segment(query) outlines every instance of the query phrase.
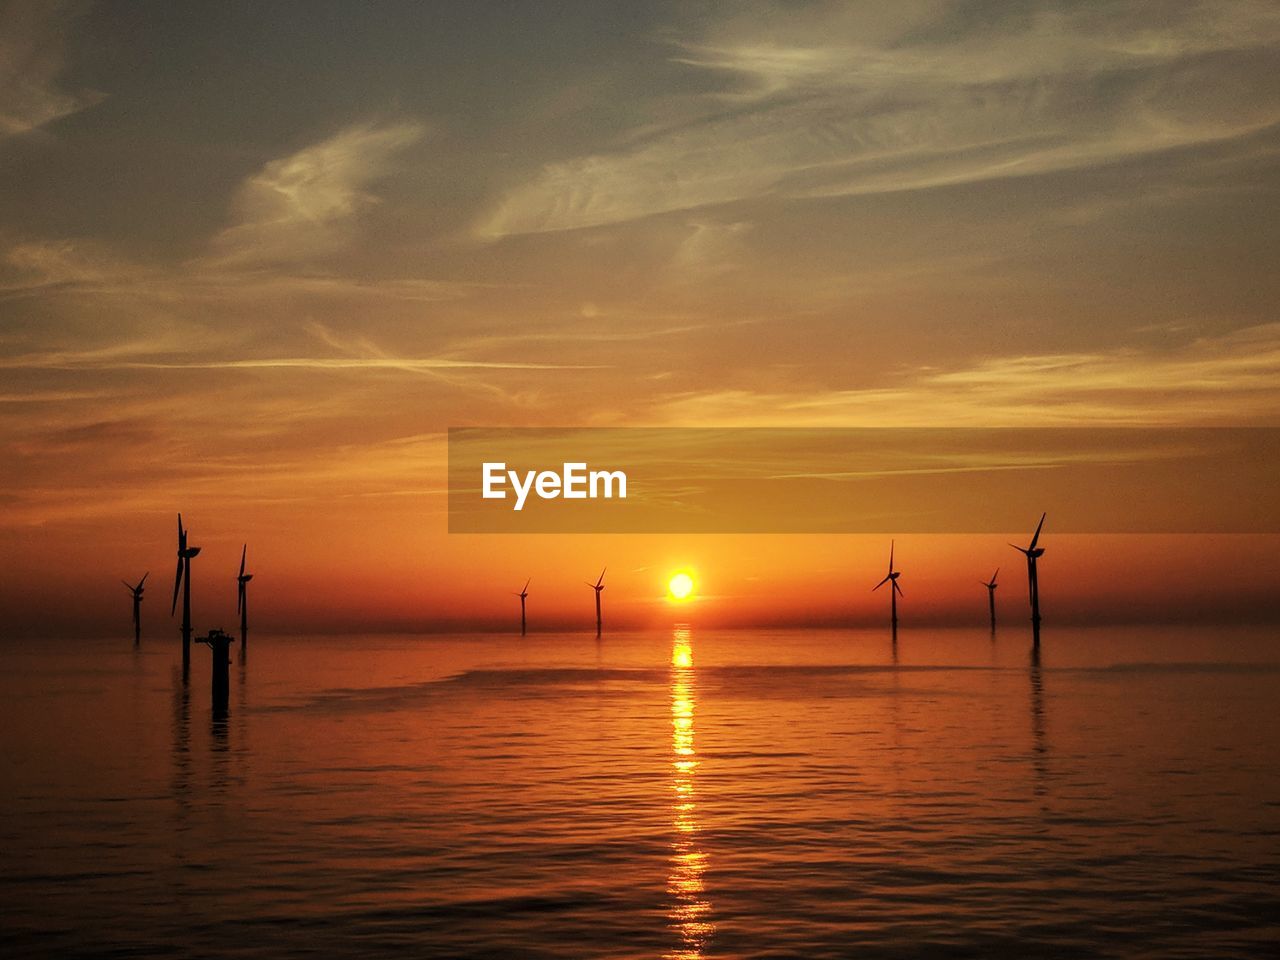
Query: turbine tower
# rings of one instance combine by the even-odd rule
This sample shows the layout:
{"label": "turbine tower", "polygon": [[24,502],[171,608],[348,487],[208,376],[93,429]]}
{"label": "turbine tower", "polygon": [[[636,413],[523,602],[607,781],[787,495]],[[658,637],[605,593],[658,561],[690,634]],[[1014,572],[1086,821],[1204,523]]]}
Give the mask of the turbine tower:
{"label": "turbine tower", "polygon": [[896,597],[903,594],[897,581],[900,576],[900,571],[894,571],[894,542],[892,541],[887,575],[872,589],[873,593],[886,583],[890,583],[892,587],[890,592],[891,600],[891,625],[895,633],[898,621],[896,609]]}
{"label": "turbine tower", "polygon": [[520,592],[515,594],[520,598],[521,612],[521,636],[526,635],[526,601],[528,594],[527,588],[532,579],[530,577]]}
{"label": "turbine tower", "polygon": [[135,632],[135,647],[140,644],[140,604],[143,598],[144,586],[146,580],[149,575],[149,570],[136,586],[122,580],[122,582],[130,592],[132,596],[133,624]]}
{"label": "turbine tower", "polygon": [[247,550],[247,543],[242,548],[242,555],[237,582],[237,612],[240,616],[240,649],[243,660],[245,654],[247,639],[247,583],[253,579],[253,575],[245,573]]}
{"label": "turbine tower", "polygon": [[1038,647],[1039,639],[1039,627],[1041,619],[1039,610],[1038,593],[1037,560],[1044,555],[1045,549],[1037,546],[1047,513],[1043,513],[1029,546],[1024,548],[1012,543],[1010,545],[1025,555],[1027,559],[1030,604],[1031,606],[1034,642]]}
{"label": "turbine tower", "polygon": [[998,585],[996,580],[999,568],[997,568],[989,582],[981,582],[987,588],[989,597],[990,623],[991,631],[994,635],[996,628],[996,615],[994,598],[996,589]]}
{"label": "turbine tower", "polygon": [[179,587],[182,587],[183,603],[182,637],[183,641],[183,676],[185,680],[189,674],[190,660],[190,646],[192,638],[190,599],[190,560],[199,554],[201,548],[188,546],[187,533],[182,524],[181,514],[178,513],[178,524],[177,567],[171,611],[171,618],[176,608]]}
{"label": "turbine tower", "polygon": [[602,571],[596,583],[585,582],[585,583],[595,591],[596,629],[597,638],[601,635],[602,629],[601,602],[601,593],[603,589],[603,580],[607,566]]}
{"label": "turbine tower", "polygon": [[230,657],[229,650],[235,639],[220,629],[216,629],[196,641],[210,647],[212,655],[211,695],[212,703],[212,715],[214,720],[222,720],[228,716],[229,694],[229,671]]}

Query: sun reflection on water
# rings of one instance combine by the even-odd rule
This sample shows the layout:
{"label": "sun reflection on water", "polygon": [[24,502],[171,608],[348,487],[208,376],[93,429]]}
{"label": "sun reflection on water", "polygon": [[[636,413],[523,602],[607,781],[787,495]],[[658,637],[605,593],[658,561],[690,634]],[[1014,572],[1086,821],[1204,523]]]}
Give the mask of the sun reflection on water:
{"label": "sun reflection on water", "polygon": [[671,679],[672,746],[672,798],[673,832],[671,866],[667,887],[673,899],[668,914],[670,924],[681,938],[680,947],[665,956],[677,960],[692,960],[703,956],[703,951],[715,928],[710,919],[711,906],[705,895],[704,875],[708,855],[699,847],[696,808],[695,775],[698,764],[694,737],[695,679],[690,631],[685,625],[674,628]]}

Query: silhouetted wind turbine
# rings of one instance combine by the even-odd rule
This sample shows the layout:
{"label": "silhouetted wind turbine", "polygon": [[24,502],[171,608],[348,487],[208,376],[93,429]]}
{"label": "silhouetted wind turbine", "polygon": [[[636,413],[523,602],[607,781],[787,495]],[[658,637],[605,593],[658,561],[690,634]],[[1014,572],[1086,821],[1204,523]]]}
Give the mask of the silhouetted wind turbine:
{"label": "silhouetted wind turbine", "polygon": [[982,582],[988,591],[989,597],[990,618],[991,630],[994,635],[996,628],[996,618],[994,598],[994,592],[998,585],[996,581],[999,568],[997,568],[989,582]]}
{"label": "silhouetted wind turbine", "polygon": [[602,630],[601,601],[601,593],[603,589],[603,579],[607,567],[601,570],[602,572],[596,583],[585,582],[585,583],[595,591],[596,625],[598,638],[601,634]]}
{"label": "silhouetted wind turbine", "polygon": [[521,610],[521,636],[526,635],[526,601],[528,594],[527,589],[531,579],[530,577],[520,592],[515,594],[520,598]]}
{"label": "silhouetted wind turbine", "polygon": [[184,679],[188,676],[190,664],[190,646],[192,635],[190,608],[190,560],[200,553],[200,547],[188,547],[187,534],[182,524],[181,514],[178,513],[178,533],[177,566],[171,615],[172,617],[176,608],[179,587],[182,588],[184,611],[182,625],[183,653],[183,673]]}
{"label": "silhouetted wind turbine", "polygon": [[247,543],[242,548],[242,557],[237,580],[238,589],[237,600],[237,612],[240,616],[240,643],[242,659],[245,653],[247,638],[247,583],[253,579],[253,574],[245,574],[245,568],[247,552]]}
{"label": "silhouetted wind turbine", "polygon": [[887,575],[872,589],[873,593],[886,583],[890,583],[892,587],[890,592],[891,600],[891,624],[895,632],[898,621],[896,610],[896,596],[903,594],[897,582],[901,572],[894,570],[894,542],[892,541]]}
{"label": "silhouetted wind turbine", "polygon": [[1038,598],[1037,560],[1044,554],[1045,550],[1037,546],[1047,513],[1043,513],[1029,546],[1024,548],[1012,543],[1008,544],[1024,554],[1027,558],[1029,590],[1033,628],[1034,643],[1038,646],[1040,617]]}
{"label": "silhouetted wind turbine", "polygon": [[140,604],[143,598],[144,586],[146,580],[149,575],[149,570],[136,586],[122,580],[122,582],[131,593],[133,601],[133,623],[135,630],[135,646],[139,645],[140,641]]}

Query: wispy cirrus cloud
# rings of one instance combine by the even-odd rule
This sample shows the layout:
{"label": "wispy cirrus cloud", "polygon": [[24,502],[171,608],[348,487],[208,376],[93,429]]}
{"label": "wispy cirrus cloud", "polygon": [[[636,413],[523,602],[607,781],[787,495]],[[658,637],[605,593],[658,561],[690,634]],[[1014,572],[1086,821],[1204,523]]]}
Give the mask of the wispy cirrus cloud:
{"label": "wispy cirrus cloud", "polygon": [[245,346],[229,338],[202,339],[202,330],[169,327],[165,336],[114,342],[102,347],[18,352],[0,357],[0,369],[66,371],[220,370],[291,370],[319,372],[366,371],[386,371],[446,376],[451,372],[471,370],[573,370],[600,369],[605,365],[509,360],[476,359],[448,351],[432,355],[406,355],[386,350],[367,336],[342,336],[314,320],[303,324],[296,338],[298,347],[317,342],[327,349],[330,355],[315,353],[284,355],[245,355]]}
{"label": "wispy cirrus cloud", "polygon": [[67,29],[86,4],[76,2],[56,2],[52,0],[4,0],[0,5],[0,138],[26,133],[99,102],[104,95],[96,91],[66,89],[61,80],[65,64],[65,45]]}
{"label": "wispy cirrus cloud", "polygon": [[422,138],[427,127],[416,120],[402,120],[390,123],[359,123],[285,156],[270,160],[240,183],[229,200],[229,224],[209,239],[205,251],[185,262],[164,268],[137,264],[119,258],[97,242],[78,239],[21,239],[10,243],[0,258],[0,293],[17,293],[62,286],[108,292],[122,290],[164,293],[166,288],[180,288],[188,295],[204,296],[232,288],[237,294],[286,291],[341,295],[344,290],[361,290],[382,299],[443,300],[466,293],[467,285],[423,278],[382,278],[376,284],[330,272],[313,262],[349,247],[358,238],[360,214],[382,202],[373,187],[391,170],[396,155]]}
{"label": "wispy cirrus cloud", "polygon": [[705,40],[677,43],[674,61],[723,80],[694,119],[663,129],[648,129],[587,155],[552,163],[506,194],[477,228],[487,238],[601,226],[666,212],[771,196],[795,198],[887,193],[1085,168],[1165,151],[1243,138],[1280,123],[1279,84],[1258,84],[1250,68],[1280,45],[1280,8],[1261,0],[1173,1],[1128,5],[1123,16],[1098,14],[1089,6],[1046,3],[1031,13],[1009,9],[983,17],[939,0],[896,7],[893,14],[859,5],[821,5],[775,18],[744,14],[709,26]]}
{"label": "wispy cirrus cloud", "polygon": [[1178,349],[1162,351],[1132,349],[1101,353],[996,356],[966,367],[908,372],[892,387],[777,390],[762,392],[733,388],[664,396],[643,418],[645,422],[724,426],[1043,426],[1138,425],[1193,426],[1275,423],[1280,404],[1280,324],[1267,324],[1219,337],[1198,339]]}
{"label": "wispy cirrus cloud", "polygon": [[[391,123],[363,123],[268,163],[244,180],[232,198],[233,223],[212,238],[205,253],[168,266],[127,261],[93,240],[24,240],[10,243],[0,256],[0,298],[27,298],[67,321],[28,326],[0,342],[0,368],[13,371],[286,370],[322,372],[395,372],[428,375],[450,384],[467,386],[466,371],[521,371],[584,369],[583,365],[476,355],[445,337],[408,338],[416,344],[385,348],[372,337],[339,336],[304,311],[314,303],[331,312],[400,309],[466,297],[478,284],[417,277],[354,277],[313,261],[340,251],[357,238],[360,212],[379,202],[372,190],[397,153],[422,138],[424,124],[408,120]],[[242,322],[246,315],[283,306],[291,319],[268,330]],[[97,316],[91,324],[83,321],[89,304]]]}
{"label": "wispy cirrus cloud", "polygon": [[219,265],[241,265],[259,262],[296,261],[334,252],[350,238],[350,230],[359,212],[379,201],[369,188],[389,172],[394,156],[421,139],[426,131],[424,124],[408,120],[382,124],[367,123],[350,126],[329,138],[267,163],[240,186],[232,202],[234,222],[212,239],[210,261]]}
{"label": "wispy cirrus cloud", "polygon": [[[564,364],[510,361],[490,361],[428,357],[398,356],[376,357],[273,357],[214,360],[163,360],[123,359],[131,354],[121,350],[106,358],[100,352],[36,354],[0,359],[0,369],[93,370],[215,370],[291,369],[319,371],[383,370],[413,373],[472,369],[483,370],[568,370],[601,369],[603,365]],[[155,352],[148,348],[144,352]]]}
{"label": "wispy cirrus cloud", "polygon": [[164,302],[180,298],[188,302],[244,302],[287,295],[327,298],[335,302],[382,303],[431,303],[462,299],[483,285],[475,283],[412,277],[360,278],[333,273],[271,269],[259,264],[241,266],[213,261],[203,257],[172,267],[161,267],[120,259],[93,242],[63,239],[48,241],[26,241],[14,243],[0,253],[0,298],[40,296],[60,293]]}
{"label": "wispy cirrus cloud", "polygon": [[149,271],[112,255],[97,244],[62,239],[41,241],[29,240],[12,243],[0,255],[0,296],[28,294],[63,288],[107,290],[113,287],[134,286],[147,279]]}

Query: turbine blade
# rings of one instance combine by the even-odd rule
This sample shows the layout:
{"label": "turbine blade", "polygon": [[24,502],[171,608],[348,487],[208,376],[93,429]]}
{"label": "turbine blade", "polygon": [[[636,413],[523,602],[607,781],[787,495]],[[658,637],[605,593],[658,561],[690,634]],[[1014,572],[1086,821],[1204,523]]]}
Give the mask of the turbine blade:
{"label": "turbine blade", "polygon": [[126,587],[131,593],[135,592],[135,588],[130,584],[126,581],[121,580],[122,584],[126,586]]}
{"label": "turbine blade", "polygon": [[596,583],[596,587],[602,584],[603,580],[607,567],[603,568],[599,578]]}
{"label": "turbine blade", "polygon": [[894,548],[895,545],[893,540],[891,540],[891,550],[888,569],[891,574],[893,570]]}
{"label": "turbine blade", "polygon": [[176,610],[176,605],[179,589],[181,585],[183,570],[183,561],[180,556],[178,560],[173,594],[173,598],[171,606],[171,617]]}
{"label": "turbine blade", "polygon": [[527,580],[521,592],[522,594],[526,592],[530,582],[531,582],[531,577],[527,579]]}
{"label": "turbine blade", "polygon": [[1030,554],[1030,550],[1026,548],[1023,548],[1015,544],[1009,543],[1010,546],[1022,553],[1028,555]]}
{"label": "turbine blade", "polygon": [[1028,550],[1034,550],[1035,548],[1047,515],[1046,511],[1042,516],[1036,529],[1029,547]]}
{"label": "turbine blade", "polygon": [[887,582],[889,582],[891,578],[888,575],[884,578],[872,588],[872,592],[875,592],[877,590]]}
{"label": "turbine blade", "polygon": [[904,596],[903,592],[901,588],[896,580],[893,581],[893,586],[899,596]]}
{"label": "turbine blade", "polygon": [[149,571],[147,571],[141,581],[139,582],[138,587],[141,588],[149,575]]}
{"label": "turbine blade", "polygon": [[243,576],[245,568],[247,551],[247,544],[245,544],[242,549],[242,556],[238,575]]}

